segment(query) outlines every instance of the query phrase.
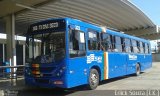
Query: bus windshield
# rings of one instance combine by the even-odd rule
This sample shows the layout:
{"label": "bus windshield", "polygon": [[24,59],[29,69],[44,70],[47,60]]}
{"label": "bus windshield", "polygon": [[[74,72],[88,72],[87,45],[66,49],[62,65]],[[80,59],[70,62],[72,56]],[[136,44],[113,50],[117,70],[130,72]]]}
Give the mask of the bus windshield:
{"label": "bus windshield", "polygon": [[39,63],[50,63],[61,60],[64,58],[65,54],[65,32],[52,32],[50,33],[46,33],[31,35],[27,38],[26,47],[27,45],[26,49],[26,53],[27,51],[26,56],[27,54],[26,59],[27,57],[26,62]]}

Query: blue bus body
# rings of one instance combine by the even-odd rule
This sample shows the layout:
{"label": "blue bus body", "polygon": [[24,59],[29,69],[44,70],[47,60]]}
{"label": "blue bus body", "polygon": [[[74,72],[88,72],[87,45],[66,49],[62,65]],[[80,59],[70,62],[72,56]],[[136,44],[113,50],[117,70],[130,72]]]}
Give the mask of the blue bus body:
{"label": "blue bus body", "polygon": [[[69,88],[89,83],[88,79],[90,74],[90,70],[95,68],[98,72],[100,76],[100,81],[109,79],[130,74],[134,74],[136,71],[136,64],[140,65],[141,72],[151,67],[152,65],[152,57],[150,49],[150,44],[148,40],[143,39],[136,37],[120,33],[113,30],[108,29],[104,32],[102,32],[102,28],[101,27],[78,20],[73,19],[69,18],[63,18],[61,19],[50,19],[33,24],[29,29],[29,31],[27,35],[28,36],[39,34],[47,32],[51,32],[55,31],[51,29],[41,30],[36,29],[37,32],[32,32],[32,27],[38,25],[43,24],[47,22],[58,20],[61,20],[65,22],[65,28],[63,29],[65,32],[65,54],[64,58],[58,61],[50,63],[35,63],[31,62],[27,63],[25,74],[25,81],[27,85],[44,87],[51,88],[57,87],[64,88]],[[120,45],[121,47],[121,51],[117,51],[116,49],[112,50],[107,49],[109,48],[109,47],[105,50],[102,49],[100,44],[102,40],[102,35],[105,34],[110,35],[110,37],[114,37],[122,41],[126,40],[130,40],[128,42],[129,49],[133,51],[134,47],[132,48],[131,44],[132,40],[136,40],[134,41],[137,42],[137,46],[141,46],[142,50],[139,47],[139,51],[140,50],[144,52],[130,52],[122,51],[122,46],[124,46],[123,44],[121,45],[111,44],[112,48],[117,46],[118,49]],[[70,34],[71,30],[75,30],[82,31],[78,34],[80,34],[80,39],[79,47],[78,46],[79,51],[76,51],[72,50],[70,46],[72,46],[75,38],[70,42]],[[89,45],[95,46],[99,46],[100,48],[96,50],[89,49]],[[56,31],[62,31],[61,27],[56,29]],[[148,52],[144,53],[146,52],[143,50],[148,50]],[[94,33],[89,33],[89,32],[93,32]],[[105,45],[104,46],[109,46],[107,45],[103,44]],[[79,54],[79,53],[83,53],[84,54]],[[91,38],[90,42],[89,38]],[[95,43],[96,41],[97,39],[97,43]],[[111,41],[114,40],[110,39]],[[72,55],[69,54],[73,53]],[[96,44],[98,45],[93,45]],[[145,46],[146,43],[146,48]]]}

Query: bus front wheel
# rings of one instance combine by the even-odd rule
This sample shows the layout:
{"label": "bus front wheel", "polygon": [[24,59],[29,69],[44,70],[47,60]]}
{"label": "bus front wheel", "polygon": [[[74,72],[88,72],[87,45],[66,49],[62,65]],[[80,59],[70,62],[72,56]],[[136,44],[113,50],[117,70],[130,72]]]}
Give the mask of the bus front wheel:
{"label": "bus front wheel", "polygon": [[89,89],[94,90],[92,89],[96,89],[99,84],[99,74],[97,70],[96,69],[92,69],[90,70],[89,79],[89,86],[88,84]]}
{"label": "bus front wheel", "polygon": [[136,76],[140,75],[141,71],[140,65],[138,64],[136,64]]}

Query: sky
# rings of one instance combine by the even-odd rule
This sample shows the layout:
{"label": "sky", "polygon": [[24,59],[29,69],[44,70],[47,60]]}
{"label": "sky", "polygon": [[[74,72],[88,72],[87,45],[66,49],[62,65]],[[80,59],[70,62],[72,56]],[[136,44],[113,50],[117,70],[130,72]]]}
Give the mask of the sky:
{"label": "sky", "polygon": [[130,0],[130,1],[145,13],[153,22],[155,24],[160,26],[160,0]]}
{"label": "sky", "polygon": [[[147,15],[152,21],[155,25],[159,25],[160,27],[160,0],[129,0],[135,5]],[[151,41],[151,45],[152,49],[156,48],[154,47],[157,46],[157,42],[155,41]]]}

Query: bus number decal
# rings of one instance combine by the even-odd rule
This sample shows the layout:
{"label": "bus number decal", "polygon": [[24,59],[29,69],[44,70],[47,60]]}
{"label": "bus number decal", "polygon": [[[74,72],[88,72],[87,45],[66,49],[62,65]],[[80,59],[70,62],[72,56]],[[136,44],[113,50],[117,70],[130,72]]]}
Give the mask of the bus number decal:
{"label": "bus number decal", "polygon": [[95,54],[89,54],[91,55],[87,56],[87,63],[92,63],[94,61],[98,63],[102,63],[102,56],[95,56]]}

